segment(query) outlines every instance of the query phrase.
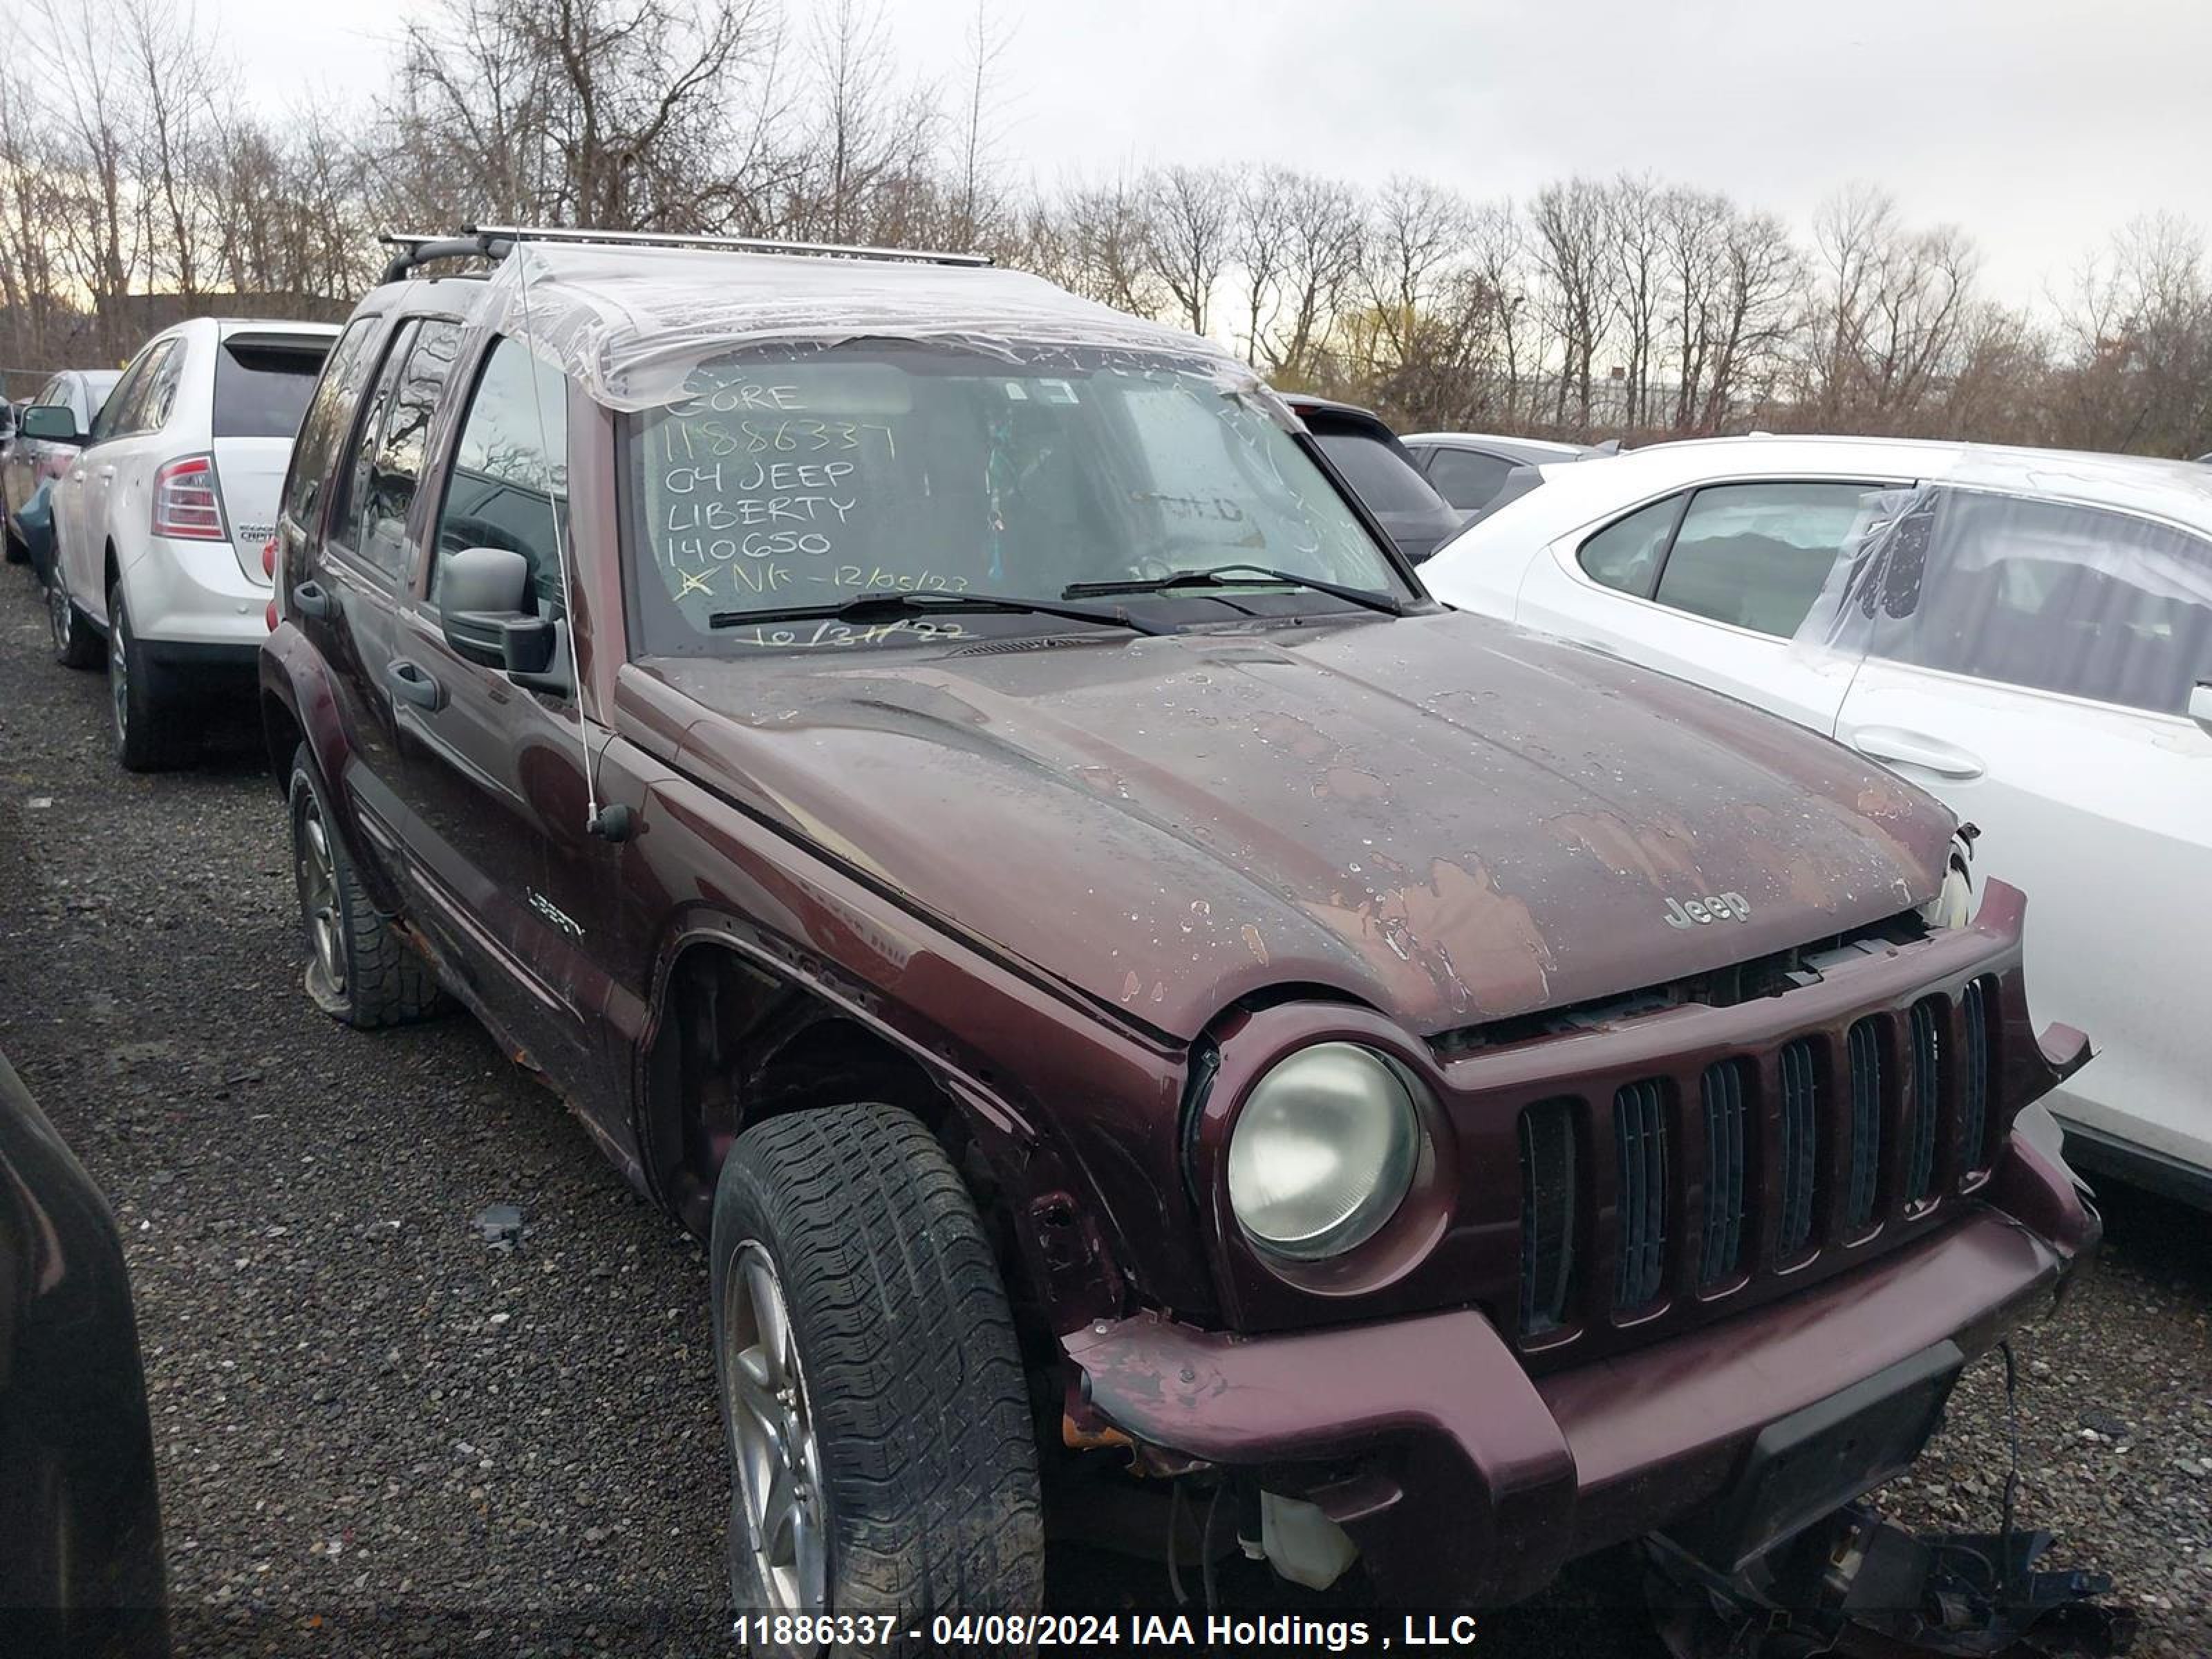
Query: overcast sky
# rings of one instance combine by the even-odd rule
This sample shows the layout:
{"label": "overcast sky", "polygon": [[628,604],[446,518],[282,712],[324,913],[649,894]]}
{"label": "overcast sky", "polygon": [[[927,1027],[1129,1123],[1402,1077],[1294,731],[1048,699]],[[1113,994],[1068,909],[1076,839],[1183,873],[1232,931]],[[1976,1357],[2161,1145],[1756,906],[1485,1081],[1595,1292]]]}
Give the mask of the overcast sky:
{"label": "overcast sky", "polygon": [[[1991,295],[2021,304],[2067,287],[2078,257],[2135,216],[2165,208],[2212,230],[2212,0],[1595,0],[1546,5],[1483,0],[989,0],[1010,38],[999,77],[1003,162],[1043,182],[1162,161],[1278,161],[1370,182],[1414,171],[1478,197],[1526,196],[1552,177],[1628,168],[1731,193],[1805,224],[1821,198],[1856,179],[1890,188],[1916,222],[1956,221],[1978,239]],[[199,0],[201,20],[219,29],[258,101],[279,106],[309,89],[364,97],[382,81],[401,21],[421,0]],[[889,0],[885,11],[903,58],[918,74],[955,76],[975,0]],[[808,0],[785,0],[787,17],[802,22]]]}

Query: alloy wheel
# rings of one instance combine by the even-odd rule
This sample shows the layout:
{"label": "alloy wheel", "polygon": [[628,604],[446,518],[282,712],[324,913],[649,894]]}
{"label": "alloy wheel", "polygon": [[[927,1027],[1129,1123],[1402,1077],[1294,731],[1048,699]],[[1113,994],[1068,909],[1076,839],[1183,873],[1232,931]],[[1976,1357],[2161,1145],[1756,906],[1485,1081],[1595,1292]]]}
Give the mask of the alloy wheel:
{"label": "alloy wheel", "polygon": [[337,872],[328,831],[317,801],[310,795],[303,801],[297,858],[297,878],[302,910],[307,927],[313,955],[313,971],[319,975],[326,989],[336,998],[343,999],[346,990],[346,973],[340,923]]}
{"label": "alloy wheel", "polygon": [[820,1452],[788,1311],[774,1262],[763,1245],[748,1240],[738,1246],[726,1281],[723,1336],[731,1355],[725,1367],[726,1406],[736,1466],[729,1548],[750,1553],[751,1582],[768,1595],[775,1611],[821,1611],[827,1597],[828,1537]]}
{"label": "alloy wheel", "polygon": [[71,642],[74,627],[74,608],[57,574],[47,586],[48,616],[52,641],[57,651],[67,651]]}
{"label": "alloy wheel", "polygon": [[119,603],[114,605],[110,621],[108,647],[108,674],[114,732],[118,744],[127,740],[129,722],[129,669],[127,619]]}

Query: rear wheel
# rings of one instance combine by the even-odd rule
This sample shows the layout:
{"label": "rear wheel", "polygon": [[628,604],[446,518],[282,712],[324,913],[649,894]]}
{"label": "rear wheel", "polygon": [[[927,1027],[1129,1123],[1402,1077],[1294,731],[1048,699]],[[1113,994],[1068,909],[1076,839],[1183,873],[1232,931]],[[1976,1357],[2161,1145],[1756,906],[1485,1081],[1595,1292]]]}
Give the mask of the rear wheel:
{"label": "rear wheel", "polygon": [[49,573],[46,592],[51,640],[55,659],[64,666],[86,670],[99,665],[103,657],[100,640],[69,595],[58,566]]}
{"label": "rear wheel", "polygon": [[192,748],[192,740],[178,719],[178,693],[173,675],[150,659],[131,629],[123,586],[118,581],[110,591],[107,659],[113,749],[118,763],[127,771],[143,772],[164,769],[179,764]]}
{"label": "rear wheel", "polygon": [[[886,1105],[858,1103],[775,1118],[744,1133],[729,1153],[718,1185],[711,1240],[715,1343],[733,1486],[727,1553],[734,1602],[742,1613],[833,1613],[892,1614],[902,1630],[937,1612],[1009,1612],[1036,1608],[1042,1596],[1042,1533],[1036,1451],[1023,1372],[1005,1291],[973,1204],[945,1151],[914,1115]],[[755,1652],[817,1652],[770,1643]],[[927,1651],[927,1644],[894,1644],[892,1651]]]}
{"label": "rear wheel", "polygon": [[377,913],[333,830],[303,743],[295,753],[287,794],[299,902],[309,950],[305,986],[315,1005],[336,1019],[363,1028],[392,1025],[426,1017],[443,1007],[443,997],[429,963],[404,943],[389,921]]}

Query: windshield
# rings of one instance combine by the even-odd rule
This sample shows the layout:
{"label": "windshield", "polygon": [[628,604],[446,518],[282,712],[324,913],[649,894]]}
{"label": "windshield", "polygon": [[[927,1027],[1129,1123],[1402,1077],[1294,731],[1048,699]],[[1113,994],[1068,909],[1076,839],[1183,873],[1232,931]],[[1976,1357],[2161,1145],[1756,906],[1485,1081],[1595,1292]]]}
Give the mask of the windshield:
{"label": "windshield", "polygon": [[[1066,625],[1021,615],[923,617],[852,626],[747,627],[743,620],[883,593],[928,592],[1059,602],[1074,585],[1141,581],[1235,564],[1410,598],[1386,557],[1293,438],[1255,401],[1223,389],[1207,368],[1141,353],[1042,348],[1017,355],[878,341],[751,353],[702,368],[684,400],[635,418],[629,444],[636,543],[629,566],[640,647],[648,654],[820,643],[897,643],[972,631]],[[1234,616],[1206,590],[1176,590],[1127,601],[1165,619],[1212,622]],[[1296,593],[1296,610],[1343,611],[1342,599],[1255,578],[1230,585],[1233,596]]]}

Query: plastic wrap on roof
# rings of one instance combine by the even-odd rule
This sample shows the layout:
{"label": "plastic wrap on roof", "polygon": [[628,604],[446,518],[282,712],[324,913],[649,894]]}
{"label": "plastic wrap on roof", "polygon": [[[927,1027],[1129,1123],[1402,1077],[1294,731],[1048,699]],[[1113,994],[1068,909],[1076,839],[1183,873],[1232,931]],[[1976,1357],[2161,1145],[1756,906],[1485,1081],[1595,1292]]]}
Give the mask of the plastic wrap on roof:
{"label": "plastic wrap on roof", "polygon": [[612,245],[517,244],[492,277],[482,324],[517,338],[580,383],[595,402],[631,411],[663,405],[686,394],[687,381],[703,363],[744,346],[776,343],[837,343],[860,337],[945,342],[1022,362],[1036,348],[1081,347],[1165,356],[1216,380],[1226,392],[1260,393],[1260,383],[1249,368],[1207,340],[1086,301],[1030,274],[989,267],[951,267],[913,262]]}

